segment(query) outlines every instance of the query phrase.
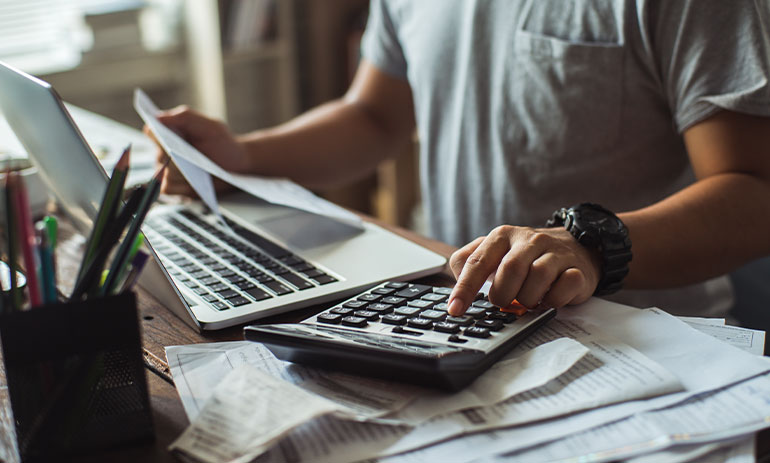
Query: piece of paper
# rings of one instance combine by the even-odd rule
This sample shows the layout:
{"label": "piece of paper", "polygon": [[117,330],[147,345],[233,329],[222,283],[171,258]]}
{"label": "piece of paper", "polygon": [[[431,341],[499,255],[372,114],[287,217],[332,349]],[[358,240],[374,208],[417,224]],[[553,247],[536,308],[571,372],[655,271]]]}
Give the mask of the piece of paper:
{"label": "piece of paper", "polygon": [[678,319],[686,323],[691,323],[713,325],[722,326],[726,325],[726,318],[699,317],[677,316]]}
{"label": "piece of paper", "polygon": [[[600,334],[619,339],[676,374],[686,391],[645,400],[635,400],[514,427],[461,436],[468,429],[484,429],[491,424],[505,425],[505,418],[490,422],[486,416],[466,411],[437,418],[414,428],[399,428],[374,424],[358,425],[328,417],[323,417],[296,429],[280,443],[280,452],[276,448],[260,458],[260,462],[282,461],[282,452],[291,455],[295,462],[354,461],[390,454],[396,449],[405,448],[405,436],[409,435],[412,447],[422,449],[399,455],[392,461],[462,461],[461,455],[493,455],[537,445],[652,409],[673,405],[699,393],[715,389],[770,370],[770,361],[749,354],[696,331],[667,313],[656,309],[637,309],[594,298],[584,304],[560,310],[557,319],[574,324],[576,328],[601,325]],[[563,397],[572,406],[584,397]],[[444,440],[441,444],[429,445]]]}
{"label": "piece of paper", "polygon": [[[145,93],[138,89],[134,93],[134,106],[136,110],[155,135],[161,145],[172,158],[188,181],[208,207],[216,212],[216,197],[210,175],[215,176],[246,192],[272,203],[295,208],[334,219],[358,229],[363,229],[361,218],[351,212],[319,197],[306,189],[287,179],[262,177],[249,175],[237,174],[226,171],[157,120],[158,109]],[[185,160],[180,165],[180,159]]]}
{"label": "piece of paper", "polygon": [[751,435],[732,442],[722,443],[684,445],[634,458],[626,459],[624,463],[685,463],[689,462],[706,463],[755,463],[755,436]]}
{"label": "piece of paper", "polygon": [[687,324],[697,330],[713,337],[752,354],[762,356],[765,350],[765,331],[722,325],[724,326],[688,321]]}
{"label": "piece of paper", "polygon": [[530,450],[506,455],[505,460],[524,463],[545,461],[567,463],[597,463],[621,460],[638,455],[682,445],[718,442],[752,434],[762,429],[770,427],[770,376],[763,375],[733,386],[695,397],[682,404],[658,410],[644,412],[624,420],[579,433]]}
{"label": "piece of paper", "polygon": [[[221,378],[234,368],[246,364],[329,399],[342,406],[340,413],[359,420],[372,419],[388,415],[380,421],[390,424],[420,423],[440,414],[485,405],[491,405],[517,394],[543,385],[565,373],[588,353],[589,349],[573,339],[562,338],[528,349],[517,350],[515,357],[510,355],[491,368],[464,390],[454,394],[396,383],[310,368],[276,359],[263,345],[247,341],[166,347],[166,354],[182,402],[190,420],[195,417]],[[394,414],[408,405],[409,413]]]}
{"label": "piece of paper", "polygon": [[232,462],[249,462],[293,428],[316,417],[337,410],[334,403],[257,370],[245,364],[230,372],[217,387],[197,417],[179,438],[170,445],[169,450],[180,451],[207,463]]}

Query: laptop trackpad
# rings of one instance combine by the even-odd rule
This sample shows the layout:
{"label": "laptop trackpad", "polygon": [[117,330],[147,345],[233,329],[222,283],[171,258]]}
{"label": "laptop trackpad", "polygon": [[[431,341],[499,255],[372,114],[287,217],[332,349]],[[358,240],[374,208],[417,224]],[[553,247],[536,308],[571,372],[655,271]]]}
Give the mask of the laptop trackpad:
{"label": "laptop trackpad", "polygon": [[305,250],[348,239],[364,231],[323,216],[305,212],[297,211],[292,213],[256,221],[257,225],[274,235],[281,238],[288,245],[296,249]]}

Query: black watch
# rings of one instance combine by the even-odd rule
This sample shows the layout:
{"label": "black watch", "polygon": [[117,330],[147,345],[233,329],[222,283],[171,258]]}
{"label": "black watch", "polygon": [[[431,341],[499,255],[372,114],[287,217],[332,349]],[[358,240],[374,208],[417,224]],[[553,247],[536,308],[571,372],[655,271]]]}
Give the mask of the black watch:
{"label": "black watch", "polygon": [[629,271],[628,264],[632,260],[631,243],[626,226],[615,214],[599,205],[592,203],[582,203],[571,207],[557,210],[547,222],[545,226],[550,227],[564,226],[577,240],[580,244],[599,253],[602,260],[602,272],[601,277],[594,293],[595,296],[608,295],[614,293],[621,289],[623,280]]}

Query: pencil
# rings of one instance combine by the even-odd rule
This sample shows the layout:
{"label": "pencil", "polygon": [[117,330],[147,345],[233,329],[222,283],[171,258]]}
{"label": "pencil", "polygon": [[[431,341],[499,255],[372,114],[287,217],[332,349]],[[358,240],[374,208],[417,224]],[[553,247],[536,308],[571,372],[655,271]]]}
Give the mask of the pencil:
{"label": "pencil", "polygon": [[103,197],[102,202],[95,221],[90,235],[87,241],[85,254],[78,275],[80,279],[101,245],[104,232],[110,221],[114,220],[120,205],[122,195],[129,166],[131,146],[130,143],[124,150],[115,167]]}
{"label": "pencil", "polygon": [[136,283],[149,257],[147,253],[140,251],[138,251],[131,262],[131,269],[121,287],[120,294],[131,290]]}
{"label": "pencil", "polygon": [[55,272],[53,253],[53,249],[51,245],[48,229],[43,222],[38,222],[35,228],[38,240],[37,248],[40,262],[40,273],[39,277],[41,283],[43,303],[47,304],[51,304],[57,301],[56,285],[54,276]]}
{"label": "pencil", "polygon": [[113,259],[107,279],[100,292],[101,295],[107,295],[112,294],[116,290],[119,283],[119,278],[123,273],[125,268],[128,263],[128,255],[133,245],[136,240],[142,224],[150,208],[157,198],[160,192],[161,179],[167,164],[164,164],[147,184],[147,188],[143,196],[135,217],[132,222],[127,233]]}
{"label": "pencil", "polygon": [[25,265],[26,272],[27,286],[29,294],[29,299],[33,308],[42,305],[42,300],[37,272],[38,265],[35,252],[36,244],[36,240],[30,215],[28,198],[25,186],[22,181],[16,178],[17,172],[11,172],[8,179],[13,179],[13,187],[15,190],[15,199],[17,219],[17,231],[20,238],[19,242],[21,251]]}
{"label": "pencil", "polygon": [[79,300],[84,294],[89,293],[96,287],[99,282],[97,280],[101,274],[102,270],[112,248],[113,243],[117,242],[132,217],[136,211],[146,190],[146,186],[140,186],[133,190],[128,200],[120,212],[117,218],[107,229],[104,235],[103,244],[97,249],[96,253],[91,261],[85,265],[85,269],[82,276],[77,281],[75,287],[70,298],[73,302]]}

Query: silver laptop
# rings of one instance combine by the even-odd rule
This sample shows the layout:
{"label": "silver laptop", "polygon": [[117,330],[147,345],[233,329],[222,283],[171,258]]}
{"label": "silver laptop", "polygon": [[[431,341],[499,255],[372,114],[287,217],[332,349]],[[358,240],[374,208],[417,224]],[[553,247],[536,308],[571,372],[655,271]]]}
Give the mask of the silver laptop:
{"label": "silver laptop", "polygon": [[[415,278],[435,273],[443,268],[446,259],[374,224],[365,222],[363,232],[318,215],[267,203],[241,192],[220,199],[220,211],[228,223],[226,227],[199,203],[154,206],[143,227],[153,258],[144,270],[139,283],[169,309],[200,330],[218,329],[352,295],[383,281]],[[0,109],[66,213],[83,233],[87,233],[97,212],[108,178],[59,97],[49,84],[0,63]]]}

